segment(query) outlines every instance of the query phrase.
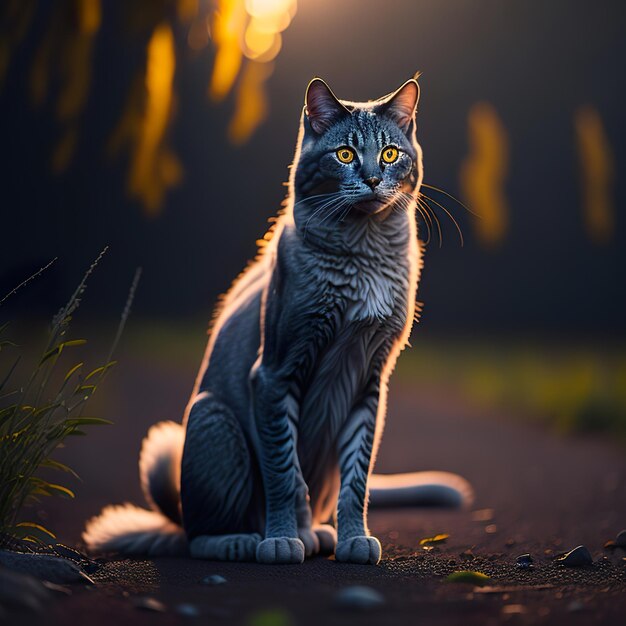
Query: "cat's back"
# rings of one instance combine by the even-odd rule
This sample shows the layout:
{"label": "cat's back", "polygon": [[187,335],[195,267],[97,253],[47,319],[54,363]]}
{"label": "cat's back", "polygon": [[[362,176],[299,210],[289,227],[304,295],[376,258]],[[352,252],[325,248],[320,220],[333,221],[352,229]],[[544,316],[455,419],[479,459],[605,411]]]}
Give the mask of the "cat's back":
{"label": "cat's back", "polygon": [[271,249],[260,255],[240,274],[222,300],[215,315],[203,364],[199,377],[198,392],[206,391],[226,402],[237,412],[243,414],[248,410],[248,381],[249,373],[258,355],[261,340],[260,325],[260,315],[263,292],[271,277],[272,267],[272,253]]}

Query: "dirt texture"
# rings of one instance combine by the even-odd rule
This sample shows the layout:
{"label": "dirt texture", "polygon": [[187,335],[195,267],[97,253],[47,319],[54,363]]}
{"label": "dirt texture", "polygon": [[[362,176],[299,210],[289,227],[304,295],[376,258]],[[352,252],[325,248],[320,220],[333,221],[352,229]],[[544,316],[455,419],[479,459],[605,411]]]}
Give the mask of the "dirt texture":
{"label": "dirt texture", "polygon": [[[44,612],[11,611],[3,617],[15,626],[40,623],[52,626],[76,623],[125,625],[203,623],[279,626],[351,624],[561,624],[623,624],[626,613],[626,551],[603,547],[626,526],[626,452],[620,444],[603,439],[559,436],[511,415],[486,414],[447,394],[405,383],[392,384],[387,427],[377,465],[377,472],[437,469],[462,473],[473,485],[477,499],[469,511],[383,510],[370,512],[370,528],[383,544],[385,557],[378,567],[337,564],[331,559],[315,558],[300,566],[271,566],[195,561],[188,559],[110,560],[92,575],[96,585],[69,585],[70,594],[54,593]],[[110,502],[141,501],[135,465],[141,437],[150,424],[159,419],[178,419],[194,374],[187,365],[137,362],[128,354],[124,370],[142,372],[133,379],[117,377],[103,414],[111,415],[111,407],[123,407],[115,418],[116,426],[99,431],[97,441],[65,456],[81,473],[85,485],[75,502],[53,504],[45,521],[52,527],[64,529],[60,538],[75,546],[85,519]],[[566,568],[554,558],[581,544],[589,549],[594,563],[586,567]],[[490,577],[487,586],[446,582],[447,575],[462,570],[478,571]],[[341,605],[341,590],[353,586],[365,586],[378,593],[357,591],[358,600]],[[446,533],[450,538],[427,550],[420,546],[420,538]],[[528,552],[532,558],[532,568],[518,566],[517,557]],[[209,575],[223,576],[227,582],[212,585],[201,582]]]}

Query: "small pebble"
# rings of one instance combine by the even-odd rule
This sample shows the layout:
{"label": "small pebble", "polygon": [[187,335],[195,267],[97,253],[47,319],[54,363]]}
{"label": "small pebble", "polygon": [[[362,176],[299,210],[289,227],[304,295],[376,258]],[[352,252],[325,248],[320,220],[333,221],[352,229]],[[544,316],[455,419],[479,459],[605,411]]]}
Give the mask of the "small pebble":
{"label": "small pebble", "polygon": [[526,553],[528,554],[523,554],[517,557],[516,564],[519,569],[533,569],[533,560],[530,554]]}
{"label": "small pebble", "polygon": [[188,603],[179,604],[176,608],[177,613],[186,617],[196,617],[200,615],[200,610],[196,605]]}
{"label": "small pebble", "polygon": [[565,566],[570,567],[590,566],[593,562],[591,554],[585,546],[580,545],[558,559],[559,562]]}
{"label": "small pebble", "polygon": [[140,597],[135,600],[134,605],[136,609],[137,609],[155,612],[166,612],[166,606],[160,601],[153,597]]}
{"label": "small pebble", "polygon": [[342,589],[335,595],[335,603],[339,608],[348,609],[367,609],[379,607],[385,605],[385,600],[382,594],[370,587],[364,586],[350,586]]}
{"label": "small pebble", "polygon": [[625,548],[626,548],[626,529],[619,532],[616,537],[615,543],[618,547]]}
{"label": "small pebble", "polygon": [[219,575],[210,575],[203,578],[201,582],[206,585],[213,586],[221,585],[227,583],[227,579]]}

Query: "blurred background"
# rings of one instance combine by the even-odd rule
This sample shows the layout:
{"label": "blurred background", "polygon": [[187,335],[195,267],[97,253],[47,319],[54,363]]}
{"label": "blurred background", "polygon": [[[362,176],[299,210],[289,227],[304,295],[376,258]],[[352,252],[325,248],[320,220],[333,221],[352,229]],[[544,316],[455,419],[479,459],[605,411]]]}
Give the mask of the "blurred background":
{"label": "blurred background", "polygon": [[[538,421],[560,432],[601,431],[614,440],[626,434],[626,270],[626,182],[620,173],[626,162],[625,6],[622,2],[455,0],[160,0],[156,1],[6,0],[0,9],[0,119],[2,154],[0,298],[56,257],[48,270],[1,303],[0,322],[13,321],[12,339],[36,354],[46,323],[65,302],[101,248],[110,247],[92,277],[74,322],[75,334],[89,338],[87,350],[105,355],[137,265],[144,269],[118,355],[120,362],[95,400],[94,411],[117,424],[93,433],[94,440],[83,445],[77,468],[96,492],[91,506],[138,495],[138,487],[122,480],[135,467],[140,438],[153,421],[180,418],[204,349],[206,328],[215,301],[249,260],[284,197],[306,85],[313,76],[322,76],[341,99],[364,100],[380,97],[421,71],[417,135],[424,151],[425,183],[424,191],[441,226],[419,222],[423,240],[431,230],[418,297],[425,304],[409,350],[402,356],[393,388],[413,390],[418,411],[420,397],[458,398],[457,410]],[[117,483],[86,460],[116,458]],[[447,210],[458,223],[465,239],[462,243]]]}

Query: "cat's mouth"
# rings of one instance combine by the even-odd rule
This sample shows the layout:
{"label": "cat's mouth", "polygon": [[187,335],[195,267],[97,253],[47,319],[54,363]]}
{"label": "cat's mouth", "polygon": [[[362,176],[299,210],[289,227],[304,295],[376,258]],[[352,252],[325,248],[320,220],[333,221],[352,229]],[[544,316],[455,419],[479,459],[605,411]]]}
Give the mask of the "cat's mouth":
{"label": "cat's mouth", "polygon": [[388,200],[383,198],[378,194],[374,192],[361,198],[360,198],[354,203],[354,207],[361,212],[371,216],[384,210],[388,204]]}

